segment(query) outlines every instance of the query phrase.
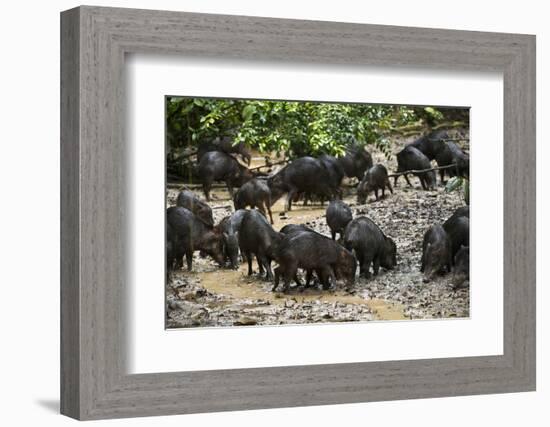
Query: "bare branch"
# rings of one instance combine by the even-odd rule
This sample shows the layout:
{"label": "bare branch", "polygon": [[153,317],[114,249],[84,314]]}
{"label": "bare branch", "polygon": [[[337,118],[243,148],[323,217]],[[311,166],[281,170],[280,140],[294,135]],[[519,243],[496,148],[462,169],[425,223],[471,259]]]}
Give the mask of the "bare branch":
{"label": "bare branch", "polygon": [[443,141],[447,142],[448,141],[469,141],[469,137],[466,137],[462,138],[449,138],[437,139],[433,139],[429,138],[428,140],[432,142]]}
{"label": "bare branch", "polygon": [[259,166],[252,168],[248,169],[251,171],[254,171],[259,170],[263,168],[266,168],[282,164],[285,164],[289,162],[289,160],[281,160],[283,161],[273,162],[275,163],[268,162],[264,165]]}
{"label": "bare branch", "polygon": [[409,170],[401,172],[397,172],[392,174],[389,174],[388,177],[393,177],[400,176],[408,174],[418,174],[433,171],[445,169],[456,168],[456,164],[450,164],[452,165],[440,166],[439,166],[427,169],[419,170]]}

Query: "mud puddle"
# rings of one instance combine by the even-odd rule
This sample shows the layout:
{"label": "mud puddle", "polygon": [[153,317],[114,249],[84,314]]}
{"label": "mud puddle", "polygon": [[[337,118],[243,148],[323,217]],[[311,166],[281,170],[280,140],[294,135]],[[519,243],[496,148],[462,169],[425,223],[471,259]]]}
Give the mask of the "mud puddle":
{"label": "mud puddle", "polygon": [[376,298],[366,298],[360,295],[349,293],[343,290],[324,290],[314,287],[306,288],[292,288],[286,293],[271,291],[272,283],[260,278],[255,274],[251,276],[247,275],[247,264],[242,264],[238,270],[218,270],[198,272],[193,275],[204,289],[213,294],[226,296],[229,300],[259,300],[263,304],[273,304],[286,306],[290,300],[298,311],[300,306],[318,302],[319,301],[323,304],[365,305],[374,316],[376,320],[403,320],[407,319],[404,312],[405,307],[400,304],[391,302]]}

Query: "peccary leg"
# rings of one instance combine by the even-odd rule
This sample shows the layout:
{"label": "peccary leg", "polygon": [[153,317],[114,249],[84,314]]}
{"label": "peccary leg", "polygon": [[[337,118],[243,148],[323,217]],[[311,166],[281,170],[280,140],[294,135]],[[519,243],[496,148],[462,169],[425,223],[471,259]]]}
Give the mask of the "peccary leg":
{"label": "peccary leg", "polygon": [[370,279],[371,275],[370,270],[370,266],[372,261],[373,260],[366,256],[363,257],[363,258],[361,267],[363,271],[363,274],[366,279]]}
{"label": "peccary leg", "polygon": [[267,207],[270,219],[270,223],[273,225],[274,223],[272,215],[272,212],[270,207],[268,204],[268,207]]}
{"label": "peccary leg", "polygon": [[433,188],[430,185],[429,181],[425,175],[424,177],[424,186],[426,191],[430,190]]}
{"label": "peccary leg", "polygon": [[[265,209],[263,205],[264,204],[259,204],[257,207],[261,214],[267,219],[267,217]],[[271,223],[273,223],[272,221]]]}
{"label": "peccary leg", "polygon": [[262,263],[265,267],[266,271],[266,275],[265,279],[268,281],[272,281],[273,279],[273,273],[271,267],[271,260],[266,257],[266,256],[262,254],[261,257]]}
{"label": "peccary leg", "polygon": [[260,270],[260,276],[264,276],[264,270],[266,274],[264,278],[264,279],[268,279],[268,278],[272,280],[273,278],[271,271],[271,269],[267,270],[267,257],[262,253],[263,254],[257,253],[259,254],[256,254],[257,263]]}
{"label": "peccary leg", "polygon": [[386,182],[386,184],[385,184],[388,188],[391,194],[393,194],[393,189],[391,185],[389,178]]}
{"label": "peccary leg", "polygon": [[333,269],[331,266],[327,266],[327,271],[330,278],[330,280],[334,287],[336,287],[336,277]]}
{"label": "peccary leg", "polygon": [[256,253],[256,258],[259,270],[259,275],[262,276],[264,275],[264,265],[261,258],[262,257],[257,254]]}
{"label": "peccary leg", "polygon": [[290,286],[291,280],[291,278],[294,276],[290,274],[285,274],[283,280],[284,278],[284,283],[283,292],[286,292]]}
{"label": "peccary leg", "polygon": [[330,288],[330,279],[334,285],[336,283],[336,279],[334,275],[333,269],[329,265],[325,265],[318,271],[318,275],[321,282],[323,286],[323,289],[326,290]]}
{"label": "peccary leg", "polygon": [[335,240],[336,235],[336,231],[331,230],[332,240]]}
{"label": "peccary leg", "polygon": [[186,249],[185,256],[186,256],[186,260],[188,271],[191,271],[192,269],[192,265],[193,253],[192,249]]}
{"label": "peccary leg", "polygon": [[279,283],[280,273],[280,267],[278,267],[274,269],[274,286],[272,287],[272,291],[273,293],[276,289]]}
{"label": "peccary leg", "polygon": [[243,252],[242,254],[243,256],[246,260],[248,264],[248,276],[250,276],[253,274],[252,263],[252,255],[248,252]]}
{"label": "peccary leg", "polygon": [[376,202],[377,201],[379,200],[378,192],[378,189],[376,189],[374,190]]}
{"label": "peccary leg", "polygon": [[175,262],[174,270],[180,270],[183,266],[183,256],[177,256]]}
{"label": "peccary leg", "polygon": [[297,276],[297,264],[294,260],[290,265],[287,265],[284,271],[283,277],[284,281],[284,287],[283,291],[286,292],[290,286],[291,280]]}
{"label": "peccary leg", "polygon": [[291,211],[292,201],[296,194],[296,189],[292,188],[287,195],[286,209],[287,211]]}
{"label": "peccary leg", "polygon": [[427,179],[422,175],[421,174],[418,178],[420,179],[420,185],[421,185],[423,190],[428,190],[428,185],[425,180]]}
{"label": "peccary leg", "polygon": [[452,272],[452,257],[449,251],[448,257],[446,262],[447,272],[450,273]]}
{"label": "peccary leg", "polygon": [[269,196],[266,202],[263,203],[267,206],[268,213],[269,213],[270,222],[273,226],[274,223],[272,215],[271,206],[271,199]]}
{"label": "peccary leg", "polygon": [[411,183],[407,174],[404,175],[406,181],[408,185],[408,186],[413,187],[413,185]]}
{"label": "peccary leg", "polygon": [[330,281],[329,276],[330,274],[325,267],[320,269],[316,270],[316,272],[322,285],[323,290],[328,290],[330,287]]}
{"label": "peccary leg", "polygon": [[311,281],[313,275],[313,271],[309,269],[308,269],[306,273],[306,281],[305,285],[307,288],[310,284],[310,280]]}
{"label": "peccary leg", "polygon": [[363,259],[363,253],[360,251],[355,250],[356,259],[359,261],[360,275],[361,276],[365,275],[364,274],[364,265],[362,261]]}
{"label": "peccary leg", "polygon": [[378,256],[374,258],[373,263],[373,272],[374,276],[378,275],[379,270],[380,266],[380,260]]}
{"label": "peccary leg", "polygon": [[207,201],[210,201],[210,193],[212,182],[209,180],[208,180],[203,183],[203,190],[205,197]]}
{"label": "peccary leg", "polygon": [[394,176],[394,188],[396,186],[398,178],[400,177],[398,176]]}

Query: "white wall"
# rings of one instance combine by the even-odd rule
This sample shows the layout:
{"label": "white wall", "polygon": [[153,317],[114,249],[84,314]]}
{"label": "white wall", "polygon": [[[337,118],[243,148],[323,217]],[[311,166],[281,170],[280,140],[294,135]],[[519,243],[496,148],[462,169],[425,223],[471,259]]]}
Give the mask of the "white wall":
{"label": "white wall", "polygon": [[[30,425],[34,422],[44,426],[69,424],[70,420],[57,414],[59,373],[59,141],[59,11],[76,6],[78,2],[60,1],[3,2],[0,28],[2,44],[1,84],[0,169],[1,208],[0,213],[0,250],[2,350],[0,354],[3,369],[0,382],[2,408],[0,416],[3,425]],[[544,2],[529,0],[497,3],[465,0],[455,2],[398,0],[367,2],[340,0],[336,2],[281,0],[268,2],[255,0],[133,1],[113,1],[97,1],[99,5],[310,19],[537,34],[538,76],[538,157],[543,160],[549,149],[541,142],[549,139],[548,126],[544,121],[550,114],[548,79],[550,72],[550,32]],[[541,243],[549,228],[539,221],[538,364],[538,393],[527,393],[273,410],[111,421],[115,425],[216,425],[263,426],[310,424],[325,426],[345,423],[379,425],[429,426],[433,425],[460,426],[483,422],[504,426],[529,425],[549,425],[550,380],[548,367],[549,315],[542,303],[550,294],[544,287],[547,276],[541,267],[549,254]],[[548,211],[548,189],[544,185],[550,174],[539,159],[538,178],[538,218],[542,219]]]}

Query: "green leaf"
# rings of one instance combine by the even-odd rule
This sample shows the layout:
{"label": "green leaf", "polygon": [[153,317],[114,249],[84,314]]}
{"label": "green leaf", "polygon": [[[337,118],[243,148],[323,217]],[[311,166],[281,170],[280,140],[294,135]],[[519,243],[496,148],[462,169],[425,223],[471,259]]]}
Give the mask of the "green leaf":
{"label": "green leaf", "polygon": [[435,119],[437,120],[441,120],[443,118],[443,114],[438,110],[432,107],[425,107],[424,109],[427,114],[431,116]]}
{"label": "green leaf", "polygon": [[455,176],[455,177],[450,178],[446,185],[445,190],[447,192],[451,192],[457,190],[462,184],[463,179],[460,177]]}
{"label": "green leaf", "polygon": [[251,104],[250,104],[245,107],[244,108],[242,112],[242,116],[245,121],[249,121],[252,117],[256,111],[256,109],[255,105]]}

